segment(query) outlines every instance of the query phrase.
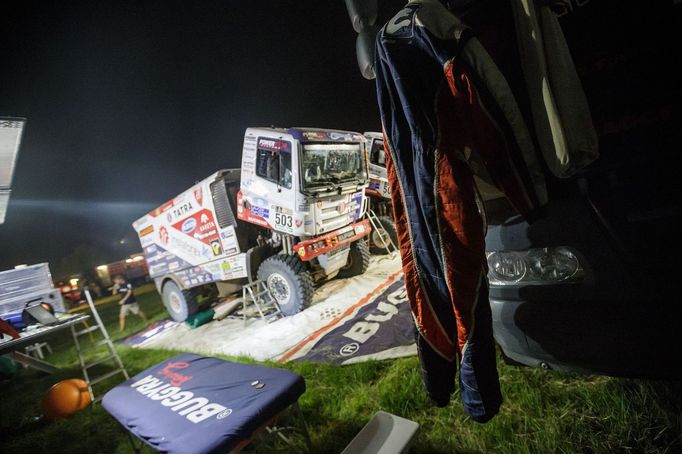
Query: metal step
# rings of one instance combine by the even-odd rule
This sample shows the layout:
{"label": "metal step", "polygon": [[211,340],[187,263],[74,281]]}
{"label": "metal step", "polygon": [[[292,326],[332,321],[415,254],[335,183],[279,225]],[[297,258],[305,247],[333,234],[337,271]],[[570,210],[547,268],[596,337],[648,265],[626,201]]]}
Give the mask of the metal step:
{"label": "metal step", "polygon": [[265,319],[268,324],[278,320],[281,313],[277,311],[265,315]]}
{"label": "metal step", "polygon": [[381,222],[376,214],[372,210],[368,210],[368,217],[373,230],[377,232],[380,240],[390,255],[391,255],[398,250],[397,245],[395,245],[386,231],[378,228]]}
{"label": "metal step", "polygon": [[111,355],[104,357],[97,360],[91,363],[83,365],[85,369],[88,369],[102,363],[112,359],[114,359],[117,357],[114,355]]}
{"label": "metal step", "polygon": [[252,310],[258,313],[261,319],[268,323],[282,314],[276,301],[271,295],[263,281],[255,281],[242,287],[242,315],[245,324],[246,322],[249,303],[254,306]]}
{"label": "metal step", "polygon": [[111,342],[107,339],[102,339],[93,343],[82,346],[81,347],[81,352],[96,348],[100,346],[105,345],[109,342]]}
{"label": "metal step", "polygon": [[77,331],[75,332],[76,336],[81,336],[88,333],[92,332],[99,329],[99,326],[96,324],[92,326],[79,331]]}
{"label": "metal step", "polygon": [[114,376],[120,373],[124,373],[124,369],[119,368],[119,369],[114,370],[96,378],[92,380],[90,380],[89,385],[92,386],[98,383]]}

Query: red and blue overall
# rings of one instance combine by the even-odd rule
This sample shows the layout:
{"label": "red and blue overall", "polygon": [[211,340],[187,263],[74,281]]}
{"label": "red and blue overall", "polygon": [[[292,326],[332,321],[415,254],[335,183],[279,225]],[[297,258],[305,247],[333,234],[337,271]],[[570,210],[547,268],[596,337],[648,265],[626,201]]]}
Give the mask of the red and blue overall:
{"label": "red and blue overall", "polygon": [[533,143],[507,82],[471,30],[435,0],[412,1],[381,29],[376,42],[376,80],[387,158],[387,169],[407,291],[416,327],[416,336],[424,384],[431,399],[439,406],[447,405],[455,388],[458,362],[460,392],[465,412],[475,421],[486,422],[497,413],[502,401],[497,370],[488,292],[485,246],[485,226],[472,170],[479,163],[486,178],[498,187],[522,215],[543,204],[546,197],[543,174],[536,159]]}

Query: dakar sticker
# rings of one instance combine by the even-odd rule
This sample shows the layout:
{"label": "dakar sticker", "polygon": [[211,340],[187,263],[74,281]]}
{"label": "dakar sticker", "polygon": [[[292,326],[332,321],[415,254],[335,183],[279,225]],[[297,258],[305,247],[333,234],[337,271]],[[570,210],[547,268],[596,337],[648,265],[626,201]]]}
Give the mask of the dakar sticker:
{"label": "dakar sticker", "polygon": [[201,187],[199,187],[194,189],[194,196],[197,202],[200,206],[202,206],[203,196],[203,191]]}
{"label": "dakar sticker", "polygon": [[166,228],[162,226],[159,230],[159,234],[160,240],[164,245],[168,243],[169,239],[169,237],[168,232]]}

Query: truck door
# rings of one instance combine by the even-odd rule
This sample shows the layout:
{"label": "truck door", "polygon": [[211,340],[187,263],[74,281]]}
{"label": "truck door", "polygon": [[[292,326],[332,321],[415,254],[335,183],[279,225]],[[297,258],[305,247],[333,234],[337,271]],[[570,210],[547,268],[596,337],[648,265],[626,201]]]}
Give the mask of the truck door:
{"label": "truck door", "polygon": [[265,219],[275,230],[287,233],[293,233],[294,227],[294,202],[295,204],[293,163],[292,154],[292,142],[285,140],[259,137],[257,143],[255,170],[256,176],[260,181],[252,186],[252,191],[245,195],[249,205],[250,214]]}

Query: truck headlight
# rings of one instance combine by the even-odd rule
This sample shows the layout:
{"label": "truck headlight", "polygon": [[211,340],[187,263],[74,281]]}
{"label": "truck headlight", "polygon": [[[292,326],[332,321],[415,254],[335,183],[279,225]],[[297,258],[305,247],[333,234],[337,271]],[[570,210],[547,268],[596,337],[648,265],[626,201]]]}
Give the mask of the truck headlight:
{"label": "truck headlight", "polygon": [[521,285],[525,284],[538,285],[571,282],[581,280],[584,275],[583,269],[576,253],[567,247],[549,247],[547,248],[536,248],[523,251],[496,251],[487,253],[487,258],[489,269],[488,277],[491,285],[500,286]]}

